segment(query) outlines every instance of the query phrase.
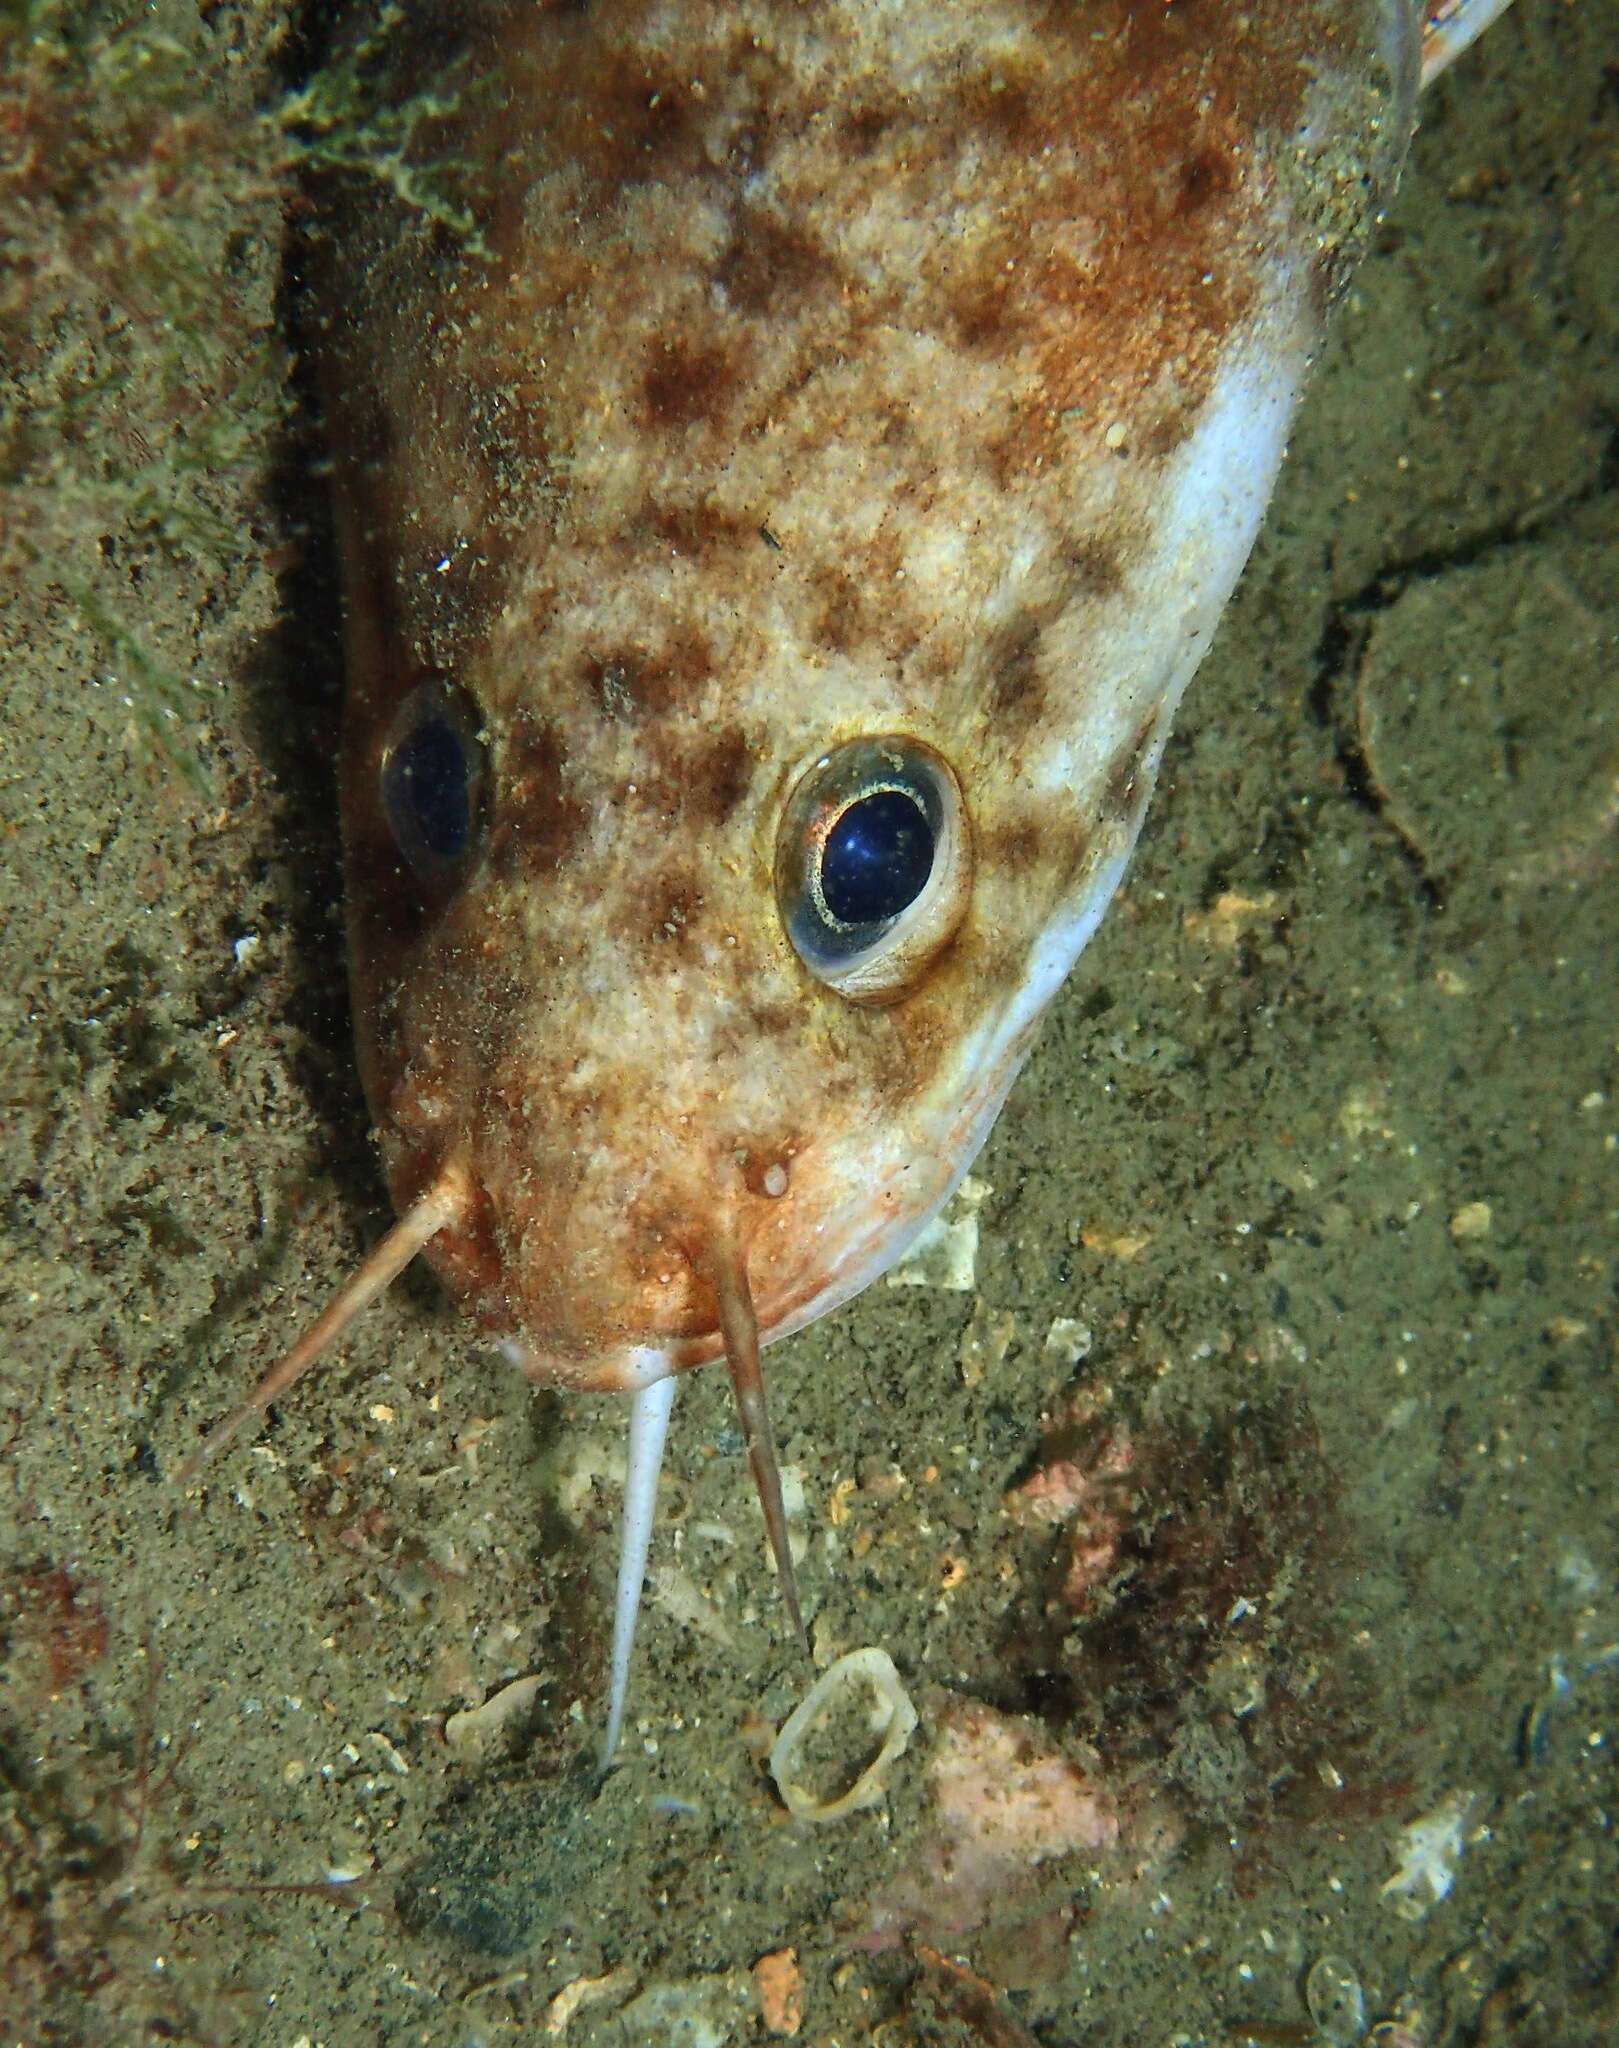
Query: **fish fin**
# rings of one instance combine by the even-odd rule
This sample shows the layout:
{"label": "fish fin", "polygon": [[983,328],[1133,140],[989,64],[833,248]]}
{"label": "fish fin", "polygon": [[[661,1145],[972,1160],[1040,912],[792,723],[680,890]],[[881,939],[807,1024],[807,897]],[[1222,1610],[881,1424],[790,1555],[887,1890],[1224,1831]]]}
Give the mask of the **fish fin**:
{"label": "fish fin", "polygon": [[371,1251],[291,1349],[266,1373],[247,1400],[212,1429],[181,1467],[176,1480],[183,1487],[190,1485],[203,1465],[247,1423],[262,1415],[321,1355],[378,1294],[382,1292],[442,1229],[456,1220],[465,1207],[465,1194],[460,1175],[446,1173],[409,1209]]}
{"label": "fish fin", "polygon": [[630,1663],[655,1513],[657,1490],[667,1428],[678,1382],[671,1374],[637,1390],[632,1398],[628,1458],[623,1506],[614,1621],[609,1709],[600,1760],[603,1771],[611,1765],[618,1745],[627,1698]]}
{"label": "fish fin", "polygon": [[1421,87],[1427,88],[1505,12],[1511,0],[1429,0],[1423,10]]}
{"label": "fish fin", "polygon": [[807,1657],[811,1653],[799,1603],[775,1447],[761,1365],[757,1321],[743,1255],[731,1236],[718,1234],[710,1247],[711,1265],[718,1298],[721,1330],[740,1420],[781,1589],[795,1634]]}

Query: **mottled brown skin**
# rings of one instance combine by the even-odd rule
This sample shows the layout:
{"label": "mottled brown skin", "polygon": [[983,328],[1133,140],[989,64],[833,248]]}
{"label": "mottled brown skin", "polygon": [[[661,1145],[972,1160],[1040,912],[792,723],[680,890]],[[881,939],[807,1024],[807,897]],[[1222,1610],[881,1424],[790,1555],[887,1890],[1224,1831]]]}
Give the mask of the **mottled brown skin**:
{"label": "mottled brown skin", "polygon": [[[1297,372],[1405,143],[1378,50],[1377,0],[1102,0],[990,6],[530,4],[432,10],[432,46],[401,53],[400,91],[462,57],[459,111],[432,139],[462,165],[490,261],[377,193],[344,200],[322,286],[323,355],[347,585],[350,678],[342,774],[354,987],[365,1082],[401,1206],[452,1167],[472,1193],[429,1256],[489,1327],[511,1333],[536,1378],[621,1385],[636,1346],[684,1367],[719,1349],[704,1247],[717,1210],[734,1217],[766,1337],[862,1286],[943,1196],[986,1129],[1035,1027],[1016,1007],[1041,937],[1111,881],[1138,828],[1186,661],[1140,648],[1142,630],[1192,592],[1163,637],[1204,645],[1229,583],[1164,553],[1159,504],[1228,361],[1243,350]],[[771,887],[778,819],[798,775],[831,745],[874,733],[914,733],[950,760],[965,793],[977,863],[972,903],[954,941],[901,1001],[858,1008],[816,982],[789,947]],[[493,776],[483,851],[453,889],[424,890],[401,861],[378,799],[378,758],[400,703],[428,677],[452,678],[480,708]]]}

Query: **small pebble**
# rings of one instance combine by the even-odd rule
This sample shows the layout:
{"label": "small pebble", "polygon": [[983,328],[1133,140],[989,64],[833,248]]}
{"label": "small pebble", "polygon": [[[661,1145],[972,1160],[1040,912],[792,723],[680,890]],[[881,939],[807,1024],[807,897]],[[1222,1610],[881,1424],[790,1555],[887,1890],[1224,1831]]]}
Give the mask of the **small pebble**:
{"label": "small pebble", "polygon": [[1451,1218],[1449,1228],[1453,1240],[1459,1243],[1480,1239],[1489,1234],[1492,1222],[1492,1212],[1489,1204],[1481,1200],[1464,1204]]}
{"label": "small pebble", "polygon": [[780,2037],[793,2037],[799,2033],[803,2018],[802,1979],[795,1948],[788,1947],[763,1956],[753,1965],[753,1974],[763,2022],[768,2033]]}

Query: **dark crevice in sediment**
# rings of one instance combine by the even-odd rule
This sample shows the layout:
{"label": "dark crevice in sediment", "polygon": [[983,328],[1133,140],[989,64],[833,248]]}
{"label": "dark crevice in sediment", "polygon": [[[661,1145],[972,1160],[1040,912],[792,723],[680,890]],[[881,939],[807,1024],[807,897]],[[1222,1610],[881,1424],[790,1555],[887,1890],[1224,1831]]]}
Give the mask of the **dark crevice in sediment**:
{"label": "dark crevice in sediment", "polygon": [[[1331,736],[1333,755],[1347,799],[1381,824],[1408,871],[1419,900],[1430,911],[1441,914],[1446,906],[1443,883],[1430,869],[1420,846],[1402,829],[1368,758],[1354,704],[1375,617],[1392,607],[1411,584],[1422,576],[1444,573],[1438,568],[1416,569],[1407,564],[1402,571],[1379,570],[1360,589],[1329,607],[1315,651],[1313,680],[1306,702],[1311,717]],[[1446,567],[1464,566],[1453,560]]]}
{"label": "dark crevice in sediment", "polygon": [[1359,588],[1329,606],[1314,654],[1314,676],[1306,701],[1310,716],[1330,737],[1347,799],[1379,821],[1411,875],[1415,891],[1425,907],[1439,914],[1445,907],[1445,883],[1429,867],[1423,850],[1401,825],[1368,759],[1354,702],[1376,618],[1393,607],[1414,585],[1484,564],[1521,548],[1543,543],[1550,532],[1570,522],[1597,501],[1619,490],[1619,419],[1606,420],[1607,442],[1595,474],[1584,488],[1533,518],[1517,518],[1480,529],[1448,546],[1427,549],[1380,566]]}

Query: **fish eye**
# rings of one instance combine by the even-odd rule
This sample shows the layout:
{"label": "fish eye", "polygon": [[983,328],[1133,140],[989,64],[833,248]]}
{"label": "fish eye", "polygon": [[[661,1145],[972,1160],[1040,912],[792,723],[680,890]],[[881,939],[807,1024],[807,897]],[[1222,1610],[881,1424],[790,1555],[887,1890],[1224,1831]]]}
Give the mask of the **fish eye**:
{"label": "fish eye", "polygon": [[382,803],[396,845],[420,881],[436,888],[453,885],[469,862],[482,836],[485,779],[485,749],[476,708],[464,691],[439,679],[417,686],[400,706],[384,748],[379,771]]}
{"label": "fish eye", "polygon": [[786,804],[778,834],[775,877],[778,905],[789,941],[814,977],[852,1001],[876,1005],[897,1001],[912,990],[961,924],[971,892],[971,833],[960,786],[947,762],[932,747],[906,735],[852,740],[820,756],[800,777]]}

